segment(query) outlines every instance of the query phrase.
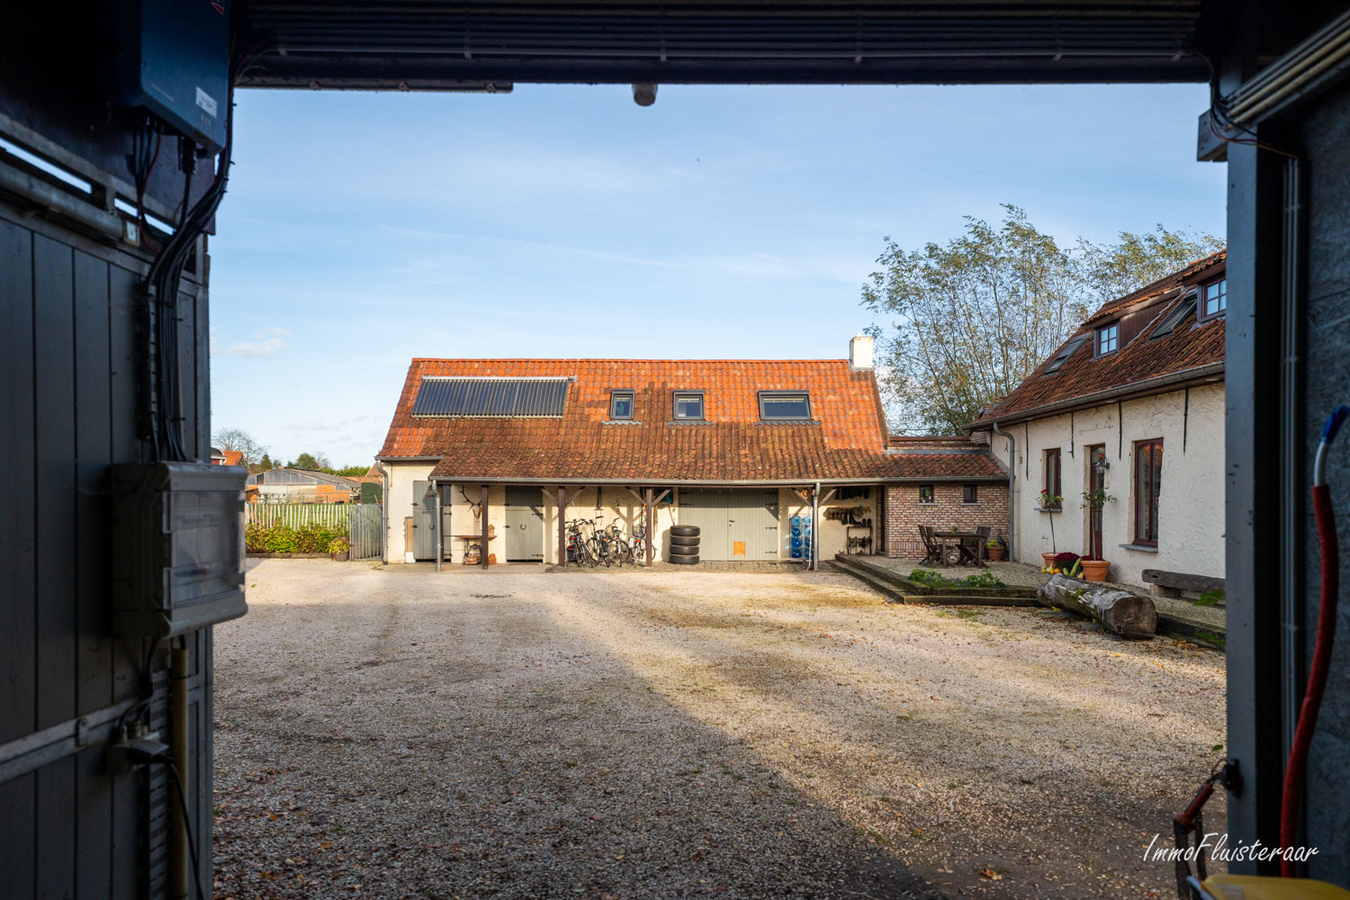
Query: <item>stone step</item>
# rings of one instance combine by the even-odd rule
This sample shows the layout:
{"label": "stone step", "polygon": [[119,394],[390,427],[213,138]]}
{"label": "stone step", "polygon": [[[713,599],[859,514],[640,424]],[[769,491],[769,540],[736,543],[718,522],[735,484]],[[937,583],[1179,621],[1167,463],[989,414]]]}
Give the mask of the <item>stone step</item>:
{"label": "stone step", "polygon": [[971,605],[1006,606],[1038,606],[1034,598],[1006,592],[980,592],[977,588],[969,593],[935,594],[923,594],[908,592],[890,578],[884,577],[889,573],[879,567],[869,565],[855,558],[840,555],[825,563],[840,571],[845,572],[866,583],[874,589],[896,602],[911,604],[922,604],[964,606]]}
{"label": "stone step", "polygon": [[833,570],[848,574],[863,582],[893,602],[903,603],[907,602],[905,596],[894,583],[876,576],[860,567],[849,564],[842,560],[826,560],[824,564]]}

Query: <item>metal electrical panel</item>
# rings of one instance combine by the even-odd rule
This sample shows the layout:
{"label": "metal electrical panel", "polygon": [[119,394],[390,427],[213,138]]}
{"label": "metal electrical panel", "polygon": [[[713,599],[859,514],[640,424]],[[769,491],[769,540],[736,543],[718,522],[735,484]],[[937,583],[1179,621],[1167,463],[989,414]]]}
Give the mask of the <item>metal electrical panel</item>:
{"label": "metal electrical panel", "polygon": [[113,533],[111,539],[113,566],[114,629],[120,636],[170,637],[241,616],[247,611],[244,595],[243,491],[247,472],[243,468],[191,463],[163,462],[118,464],[113,467]]}
{"label": "metal electrical panel", "polygon": [[116,5],[118,48],[113,101],[122,106],[145,108],[174,130],[189,137],[212,154],[219,152],[225,142],[229,61],[229,0],[129,0]]}

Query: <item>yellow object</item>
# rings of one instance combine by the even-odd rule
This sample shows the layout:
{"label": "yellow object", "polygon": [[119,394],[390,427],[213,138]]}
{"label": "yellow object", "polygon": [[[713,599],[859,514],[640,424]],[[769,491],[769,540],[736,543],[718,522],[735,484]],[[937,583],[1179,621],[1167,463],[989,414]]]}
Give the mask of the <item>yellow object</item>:
{"label": "yellow object", "polygon": [[1201,886],[1217,900],[1350,900],[1350,891],[1328,883],[1302,879],[1291,879],[1223,874],[1211,876]]}

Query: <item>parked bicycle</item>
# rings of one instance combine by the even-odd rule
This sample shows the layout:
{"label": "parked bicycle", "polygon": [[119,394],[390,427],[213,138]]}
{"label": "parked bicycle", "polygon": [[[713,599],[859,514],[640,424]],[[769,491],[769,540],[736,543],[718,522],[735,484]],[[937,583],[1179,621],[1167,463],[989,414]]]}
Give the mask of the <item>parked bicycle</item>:
{"label": "parked bicycle", "polygon": [[606,566],[633,564],[636,558],[631,544],[616,521],[607,526],[601,524],[601,516],[593,519],[575,519],[567,522],[567,553],[569,561],[594,568],[602,563]]}

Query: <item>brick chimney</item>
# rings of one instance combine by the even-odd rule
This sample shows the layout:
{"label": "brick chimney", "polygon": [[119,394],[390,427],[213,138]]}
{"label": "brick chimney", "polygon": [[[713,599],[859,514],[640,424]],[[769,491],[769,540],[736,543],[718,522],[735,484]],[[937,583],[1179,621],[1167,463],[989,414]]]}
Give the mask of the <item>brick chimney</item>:
{"label": "brick chimney", "polygon": [[849,359],[851,371],[870,370],[874,368],[873,353],[874,338],[861,334],[854,335],[849,344]]}

